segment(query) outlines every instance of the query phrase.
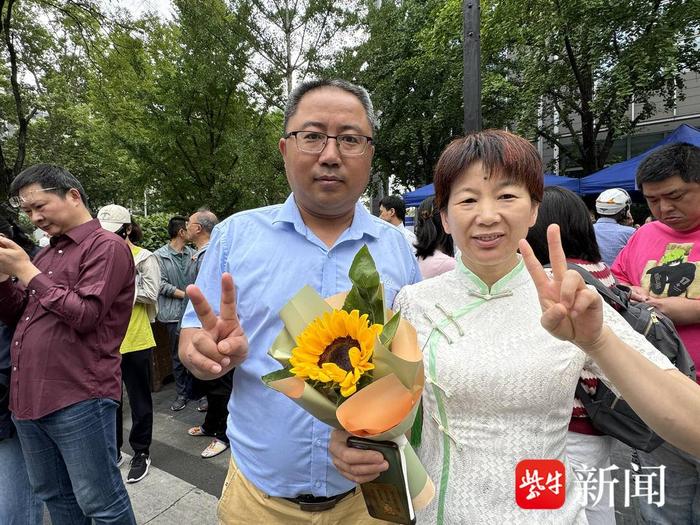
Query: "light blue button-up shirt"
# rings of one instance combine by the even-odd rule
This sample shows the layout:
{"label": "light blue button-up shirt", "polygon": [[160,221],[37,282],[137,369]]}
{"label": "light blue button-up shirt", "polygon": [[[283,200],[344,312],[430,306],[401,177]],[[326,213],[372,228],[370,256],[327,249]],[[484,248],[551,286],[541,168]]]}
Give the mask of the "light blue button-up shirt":
{"label": "light blue button-up shirt", "polygon": [[[244,475],[262,491],[272,496],[293,497],[303,494],[331,496],[350,490],[354,484],[338,473],[329,457],[328,448],[331,428],[311,416],[282,394],[266,387],[261,380],[262,376],[281,367],[266,353],[283,326],[278,313],[283,305],[305,285],[311,285],[323,298],[350,289],[348,271],[355,254],[363,245],[367,245],[375,261],[385,288],[385,297],[389,307],[400,287],[420,281],[420,272],[414,255],[400,232],[389,224],[369,214],[361,205],[357,204],[352,224],[329,249],[304,223],[292,194],[284,204],[237,213],[215,227],[208,250],[196,282],[214,309],[219,309],[221,273],[230,271],[236,284],[238,313],[249,342],[249,357],[235,371],[230,401],[227,432],[236,464]],[[190,304],[183,320],[182,327],[201,327]]]}
{"label": "light blue button-up shirt", "polygon": [[629,239],[636,231],[634,228],[620,224],[614,219],[606,217],[601,217],[593,224],[596,238],[603,262],[611,267],[618,254],[627,243]]}

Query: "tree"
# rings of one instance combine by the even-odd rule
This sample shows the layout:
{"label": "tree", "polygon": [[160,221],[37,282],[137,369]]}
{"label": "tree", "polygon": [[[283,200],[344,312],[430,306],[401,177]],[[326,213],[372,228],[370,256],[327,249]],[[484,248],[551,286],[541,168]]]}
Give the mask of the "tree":
{"label": "tree", "polygon": [[[455,16],[444,0],[404,0],[400,2],[384,1],[378,6],[370,5],[362,23],[368,36],[365,42],[340,54],[329,73],[354,80],[368,89],[378,113],[380,127],[378,131],[374,167],[386,183],[390,175],[403,186],[419,186],[432,182],[433,168],[441,152],[451,139],[463,133],[462,66],[462,15]],[[502,105],[494,93],[503,93],[502,89],[489,90],[490,73],[486,72],[484,79],[484,114],[487,125],[499,126],[503,124]],[[454,2],[454,7],[461,9],[461,2]]]}
{"label": "tree", "polygon": [[283,109],[285,100],[296,82],[304,79],[311,72],[318,71],[334,53],[346,46],[357,21],[357,14],[363,2],[354,1],[338,2],[331,0],[241,0],[232,2],[232,11],[250,13],[245,22],[248,33],[248,42],[252,51],[248,65],[253,80],[249,83],[255,94],[263,99],[266,105]]}
{"label": "tree", "polygon": [[[700,17],[696,2],[681,0],[533,0],[526,2],[518,0],[484,0],[482,11],[484,60],[501,63],[502,81],[515,87],[512,103],[517,131],[523,134],[542,137],[580,165],[585,175],[603,168],[615,139],[633,132],[640,122],[652,116],[658,109],[654,99],[659,98],[670,109],[683,95],[683,73],[700,69],[700,53],[697,46]],[[554,131],[558,124],[572,138],[569,143]],[[629,108],[633,101],[637,110],[631,119]]]}
{"label": "tree", "polygon": [[281,117],[255,111],[242,88],[247,62],[247,43],[240,13],[234,14],[222,0],[175,1],[176,19],[167,23],[152,17],[138,22],[139,32],[127,31],[111,34],[113,47],[101,64],[99,74],[92,80],[94,105],[98,118],[109,125],[110,142],[132,160],[138,170],[126,182],[142,189],[152,186],[171,209],[187,212],[205,204],[222,216],[242,208],[277,202],[286,195],[286,181],[280,176],[282,165],[276,152],[276,144],[281,132]]}
{"label": "tree", "polygon": [[73,90],[80,85],[75,76],[64,75],[61,68],[69,65],[74,73],[78,63],[88,60],[92,52],[96,51],[91,47],[96,35],[118,22],[117,18],[105,15],[97,2],[89,0],[69,0],[58,2],[47,0],[29,0],[22,2],[11,0],[0,0],[0,55],[3,61],[0,65],[0,124],[2,131],[0,138],[0,198],[5,199],[12,179],[23,169],[27,157],[31,157],[30,145],[31,141],[32,125],[50,116],[52,89],[61,89],[61,83],[73,82]]}
{"label": "tree", "polygon": [[[668,106],[683,97],[683,72],[699,70],[697,2],[677,0],[532,0],[482,0],[482,110],[484,127],[508,128],[534,140],[539,135],[583,167],[586,174],[604,166],[615,138],[632,133],[637,125],[657,112],[656,97]],[[367,86],[381,115],[374,166],[385,180],[392,175],[404,186],[422,185],[432,180],[433,167],[442,149],[452,137],[462,134],[462,0],[386,0],[370,7],[360,23],[368,38],[359,46],[339,53],[330,71]],[[635,101],[635,119],[629,118],[629,104]],[[561,136],[566,134],[574,137],[568,142]]]}

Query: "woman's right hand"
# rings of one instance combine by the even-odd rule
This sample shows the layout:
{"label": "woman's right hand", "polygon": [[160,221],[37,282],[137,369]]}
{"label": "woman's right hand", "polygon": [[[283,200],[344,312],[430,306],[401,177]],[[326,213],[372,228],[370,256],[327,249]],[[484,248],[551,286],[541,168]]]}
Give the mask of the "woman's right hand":
{"label": "woman's right hand", "polygon": [[594,348],[603,334],[603,312],[602,299],[597,292],[588,288],[580,274],[568,268],[561,241],[559,226],[553,223],[547,230],[548,245],[553,278],[548,276],[526,240],[521,240],[519,246],[523,259],[536,287],[542,311],[541,324],[551,334],[559,339],[571,341],[585,351]]}

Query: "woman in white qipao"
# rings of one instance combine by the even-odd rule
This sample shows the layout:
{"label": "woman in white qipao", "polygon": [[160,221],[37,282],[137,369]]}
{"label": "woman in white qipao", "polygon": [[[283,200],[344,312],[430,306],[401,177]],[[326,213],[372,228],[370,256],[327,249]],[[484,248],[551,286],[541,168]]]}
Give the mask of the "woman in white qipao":
{"label": "woman in white qipao", "polygon": [[[557,225],[549,226],[548,239],[553,276],[546,274],[524,238],[536,219],[543,192],[543,168],[536,150],[527,140],[504,131],[488,130],[454,140],[441,155],[435,171],[436,200],[446,232],[451,234],[462,256],[454,270],[401,290],[393,307],[416,327],[424,355],[426,378],[423,405],[422,445],[416,450],[436,485],[436,498],[418,516],[418,522],[446,524],[587,523],[581,490],[566,459],[565,445],[575,387],[583,369],[591,371],[621,393],[643,419],[668,441],[695,454],[700,453],[700,420],[690,415],[700,411],[700,388],[680,372],[583,282],[578,273],[567,270]],[[516,505],[516,465],[524,459],[558,459],[566,466],[565,502],[559,509],[538,511],[525,510]],[[337,469],[358,483],[372,479],[385,467],[380,459],[344,446],[345,433],[335,432],[330,449]]]}

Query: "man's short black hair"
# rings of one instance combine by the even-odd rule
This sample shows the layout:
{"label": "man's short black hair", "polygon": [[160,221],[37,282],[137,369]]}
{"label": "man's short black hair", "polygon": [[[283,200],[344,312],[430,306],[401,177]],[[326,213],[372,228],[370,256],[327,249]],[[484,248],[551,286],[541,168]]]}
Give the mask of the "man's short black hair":
{"label": "man's short black hair", "polygon": [[402,197],[398,195],[393,195],[382,198],[379,204],[387,210],[394,209],[397,217],[402,223],[405,219],[406,207]]}
{"label": "man's short black hair", "polygon": [[187,219],[182,216],[174,216],[169,219],[168,226],[168,233],[171,240],[177,237],[180,230],[186,229],[186,225]]}
{"label": "man's short black hair", "polygon": [[643,190],[644,182],[659,182],[678,175],[684,182],[691,182],[700,183],[700,147],[687,143],[674,143],[662,147],[652,153],[639,165],[636,175],[637,186]]}
{"label": "man's short black hair", "polygon": [[9,196],[17,196],[22,188],[36,183],[43,188],[55,188],[48,191],[64,198],[67,192],[71,189],[75,188],[80,194],[83,203],[87,208],[88,204],[87,197],[83,187],[79,181],[65,168],[51,164],[37,164],[26,169],[16,176],[11,183],[9,191]]}

